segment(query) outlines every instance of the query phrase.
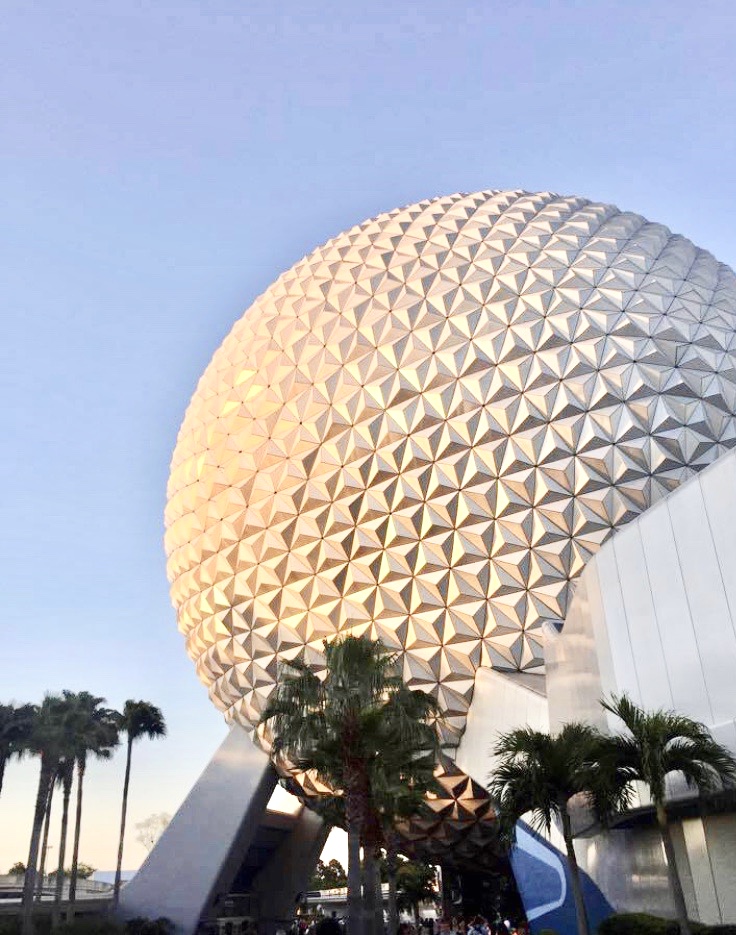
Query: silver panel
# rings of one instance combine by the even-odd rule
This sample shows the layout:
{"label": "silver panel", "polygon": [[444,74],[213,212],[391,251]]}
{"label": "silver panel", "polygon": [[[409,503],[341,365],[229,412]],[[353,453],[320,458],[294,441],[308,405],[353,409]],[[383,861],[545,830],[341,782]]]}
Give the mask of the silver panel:
{"label": "silver panel", "polygon": [[736,459],[729,457],[723,457],[708,469],[701,478],[701,486],[708,520],[730,613],[732,632],[732,639],[736,644],[736,530],[734,526],[736,519]]}
{"label": "silver panel", "polygon": [[645,557],[637,524],[624,531],[620,537],[614,537],[612,544],[618,566],[629,637],[635,632],[636,648],[634,657],[641,702],[646,707],[656,706],[658,699],[671,698],[667,677],[661,640],[651,593]]}
{"label": "silver panel", "polygon": [[613,684],[603,686],[605,691],[626,692],[636,699],[641,700],[641,694],[628,627],[615,553],[612,547],[601,551],[596,558],[599,583],[605,615],[604,621],[593,620],[593,625],[604,624],[606,637],[609,642],[614,679]]}
{"label": "silver panel", "polygon": [[683,487],[668,505],[683,577],[698,644],[698,658],[692,660],[693,665],[702,664],[711,708],[709,723],[717,723],[733,716],[735,704],[734,681],[736,670],[736,652],[728,605],[715,549],[706,516],[700,484],[695,482]]}
{"label": "silver panel", "polygon": [[698,647],[681,571],[668,508],[665,502],[648,511],[638,525],[644,550],[652,599],[667,671],[667,693],[655,699],[655,706],[674,707],[678,704],[700,720],[710,722],[711,715],[704,674],[699,663]]}

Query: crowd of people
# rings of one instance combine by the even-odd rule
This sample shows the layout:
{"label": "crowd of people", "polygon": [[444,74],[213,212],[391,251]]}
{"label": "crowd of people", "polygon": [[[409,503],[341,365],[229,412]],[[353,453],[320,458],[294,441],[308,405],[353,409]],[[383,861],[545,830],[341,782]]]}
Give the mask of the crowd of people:
{"label": "crowd of people", "polygon": [[516,926],[509,920],[503,920],[499,917],[491,921],[480,915],[476,915],[466,919],[462,917],[443,918],[435,921],[430,919],[422,920],[419,933],[413,924],[406,922],[400,924],[397,935],[528,935],[526,928],[522,926]]}
{"label": "crowd of people", "polygon": [[[414,923],[404,921],[400,923],[397,935],[528,935],[528,931],[524,925],[515,926],[510,920],[503,920],[499,917],[491,922],[482,916],[477,915],[467,919],[463,918],[422,919],[418,930]],[[344,935],[345,929],[344,920],[337,917],[333,911],[329,916],[307,920],[303,918],[295,920],[288,932],[284,931],[282,935]]]}

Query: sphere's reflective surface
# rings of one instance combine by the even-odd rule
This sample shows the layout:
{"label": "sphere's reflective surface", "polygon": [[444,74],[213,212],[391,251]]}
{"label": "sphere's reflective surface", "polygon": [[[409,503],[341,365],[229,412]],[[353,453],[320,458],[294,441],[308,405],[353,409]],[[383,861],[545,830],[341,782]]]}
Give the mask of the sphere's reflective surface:
{"label": "sphere's reflective surface", "polygon": [[276,678],[278,661],[301,653],[318,662],[322,640],[342,631],[369,632],[403,653],[405,677],[412,685],[435,691],[454,731],[462,729],[478,665],[530,670],[542,664],[541,622],[563,620],[572,581],[610,533],[732,445],[736,437],[736,280],[730,269],[666,228],[614,207],[545,193],[487,192],[444,198],[392,212],[346,232],[295,265],[252,305],[218,350],[198,386],[178,437],[169,489],[167,546],[173,600],[197,670],[217,705],[246,726],[256,721]]}

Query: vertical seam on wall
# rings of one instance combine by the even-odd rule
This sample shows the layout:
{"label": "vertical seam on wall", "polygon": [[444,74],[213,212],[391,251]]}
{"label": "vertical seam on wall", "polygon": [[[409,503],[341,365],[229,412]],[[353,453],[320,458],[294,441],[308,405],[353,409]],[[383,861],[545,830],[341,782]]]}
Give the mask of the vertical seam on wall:
{"label": "vertical seam on wall", "polygon": [[705,851],[710,871],[714,894],[720,923],[723,923],[724,917],[719,896],[719,891],[711,857],[709,844],[705,820],[706,816],[701,815],[700,820],[703,834],[703,838],[705,845]]}
{"label": "vertical seam on wall", "polygon": [[711,540],[716,558],[716,562],[719,574],[722,584],[723,592],[728,609],[731,626],[736,637],[736,627],[734,623],[733,609],[730,602],[723,572],[719,551],[716,545],[706,499],[705,492],[700,476],[699,476],[698,481],[703,502],[703,509]]}
{"label": "vertical seam on wall", "polygon": [[641,547],[644,567],[655,625],[660,646],[661,654],[669,691],[671,704],[674,708],[674,696],[666,654],[664,648],[664,642],[658,617],[656,603],[653,592],[646,551],[641,533],[641,527],[646,520],[646,512],[642,518],[641,522],[636,522],[636,531]]}
{"label": "vertical seam on wall", "polygon": [[711,718],[711,724],[715,720],[713,711],[713,707],[707,678],[705,678],[705,670],[700,650],[697,631],[695,626],[687,583],[683,569],[683,565],[674,528],[669,501],[665,499],[664,503],[667,509],[670,525],[672,532],[672,540],[683,585],[683,589],[697,654],[703,678],[706,693],[706,697]]}
{"label": "vertical seam on wall", "polygon": [[621,581],[617,550],[617,537],[613,538],[613,553],[614,553],[616,576],[626,628],[628,640],[628,647],[631,658],[639,697],[639,703],[641,704],[643,699],[641,686],[631,634],[631,630],[629,624],[628,612],[624,598],[624,593]]}

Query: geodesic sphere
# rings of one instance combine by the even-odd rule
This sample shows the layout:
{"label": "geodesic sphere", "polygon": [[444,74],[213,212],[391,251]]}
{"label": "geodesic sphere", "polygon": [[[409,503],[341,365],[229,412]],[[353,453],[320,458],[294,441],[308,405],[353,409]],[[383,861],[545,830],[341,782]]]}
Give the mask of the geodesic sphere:
{"label": "geodesic sphere", "polygon": [[449,196],[381,215],[334,238],[282,275],[238,321],[204,373],[187,412],[173,457],[167,513],[168,570],[180,628],[212,699],[232,719],[253,726],[275,682],[279,661],[301,654],[318,665],[323,641],[341,632],[369,633],[403,654],[403,675],[412,686],[434,691],[453,731],[461,731],[479,665],[530,671],[543,665],[542,622],[563,622],[572,582],[601,543],[616,529],[734,444],[736,436],[736,279],[732,271],[684,238],[635,214],[582,199],[514,191]]}

